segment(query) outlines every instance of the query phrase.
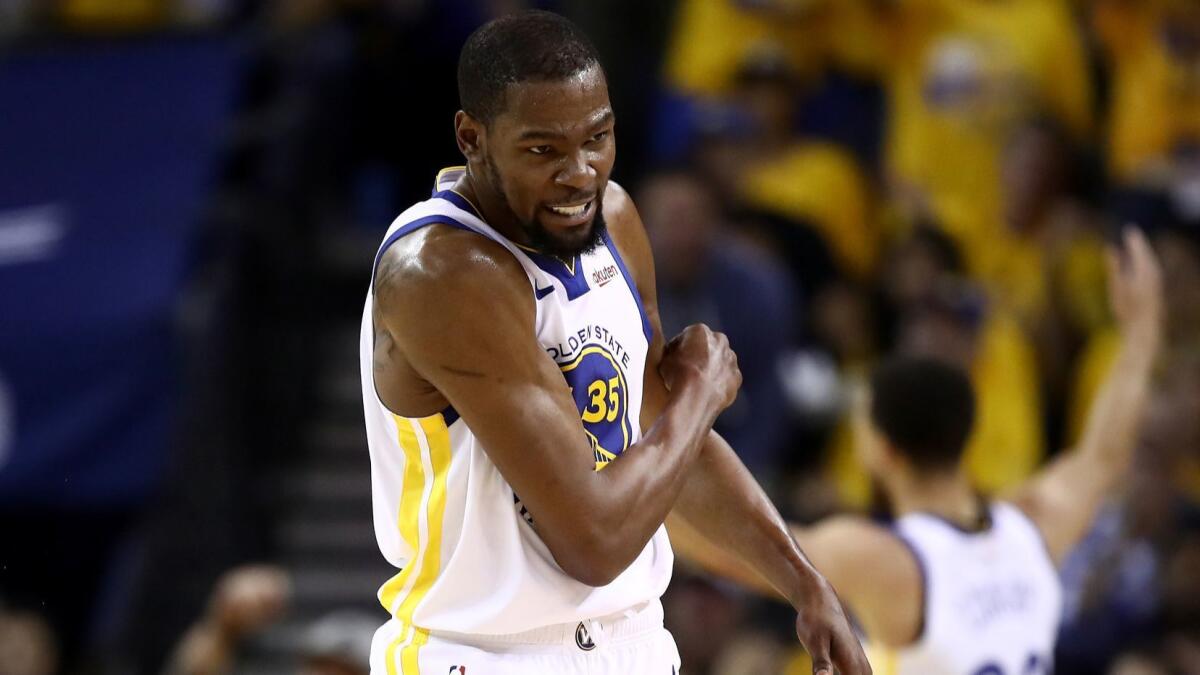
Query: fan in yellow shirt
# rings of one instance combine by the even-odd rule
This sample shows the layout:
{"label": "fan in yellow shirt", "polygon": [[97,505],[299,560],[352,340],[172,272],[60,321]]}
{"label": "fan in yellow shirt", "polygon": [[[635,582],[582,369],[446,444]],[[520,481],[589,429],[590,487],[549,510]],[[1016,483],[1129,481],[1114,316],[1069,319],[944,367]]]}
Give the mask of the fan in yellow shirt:
{"label": "fan in yellow shirt", "polygon": [[931,216],[961,243],[971,274],[982,279],[1003,296],[1029,293],[1021,286],[1041,270],[1013,275],[1013,267],[1030,266],[1029,255],[1005,225],[1001,175],[1002,154],[1014,131],[1033,118],[1047,117],[1063,127],[1075,141],[1085,138],[1091,129],[1091,90],[1080,39],[1066,3],[1049,0],[898,0],[877,14],[881,42],[885,47],[879,72],[886,85],[890,105],[887,147],[887,176],[892,193],[911,213]]}
{"label": "fan in yellow shirt", "polygon": [[1093,29],[1104,49],[1104,54],[1112,73],[1112,88],[1108,127],[1108,165],[1115,178],[1122,184],[1161,185],[1168,172],[1172,153],[1189,146],[1200,144],[1200,5],[1193,0],[1096,0],[1091,15]]}
{"label": "fan in yellow shirt", "polygon": [[[799,83],[832,64],[873,73],[885,84],[889,105],[886,170],[891,195],[912,220],[931,219],[941,224],[962,246],[971,275],[983,279],[999,298],[1022,314],[1046,302],[1039,242],[1007,229],[1001,167],[1005,151],[1016,131],[1033,119],[1048,119],[1064,130],[1070,142],[1083,141],[1091,132],[1092,93],[1080,37],[1067,0],[894,0],[885,4],[866,0],[764,0],[751,9],[730,0],[685,0],[680,7],[667,62],[667,81],[674,89],[695,96],[727,95],[737,91],[739,69],[765,43],[778,44]],[[873,208],[857,197],[865,183],[836,146],[810,146],[780,150],[772,161],[747,174],[742,193],[753,203],[784,215],[816,223],[844,271],[857,277],[877,259],[877,233],[856,223]],[[831,194],[850,199],[845,213],[830,215]]]}
{"label": "fan in yellow shirt", "polygon": [[803,79],[815,76],[821,68],[829,37],[828,22],[833,4],[827,0],[765,0],[749,3],[732,0],[683,0],[678,3],[671,37],[667,48],[665,73],[668,86],[683,94],[702,97],[717,97],[728,93],[734,85],[739,69],[753,52],[767,44],[783,48],[788,66]]}
{"label": "fan in yellow shirt", "polygon": [[795,115],[795,84],[799,79],[780,58],[770,61],[769,52],[751,52],[739,71],[732,97],[737,105],[751,114],[757,127],[757,146],[750,160],[737,177],[734,190],[739,201],[756,209],[777,215],[793,222],[811,225],[826,244],[839,270],[851,278],[863,280],[874,272],[877,255],[878,238],[874,225],[871,196],[867,181],[852,153],[834,143],[793,136],[791,125]]}
{"label": "fan in yellow shirt", "polygon": [[[734,82],[725,99],[734,112],[729,116],[742,118],[740,125],[709,129],[693,155],[703,171],[720,186],[728,200],[755,213],[778,217],[778,228],[810,228],[828,250],[838,273],[863,282],[874,272],[878,245],[871,189],[854,156],[848,150],[832,142],[796,136],[793,129],[800,76],[792,69],[783,50],[762,44],[747,52],[734,77]],[[771,231],[787,241],[789,232]]]}

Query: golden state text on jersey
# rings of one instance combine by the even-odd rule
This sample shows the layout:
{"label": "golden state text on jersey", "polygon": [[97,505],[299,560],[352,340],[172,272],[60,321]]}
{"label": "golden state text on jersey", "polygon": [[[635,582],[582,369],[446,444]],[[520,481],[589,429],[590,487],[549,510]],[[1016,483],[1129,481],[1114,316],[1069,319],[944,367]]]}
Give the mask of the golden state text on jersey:
{"label": "golden state text on jersey", "polygon": [[567,345],[552,346],[548,351],[558,364],[569,386],[594,455],[596,470],[600,470],[617,457],[631,444],[633,435],[629,418],[628,381],[624,372],[630,356],[609,330],[602,326],[588,325],[569,341]]}

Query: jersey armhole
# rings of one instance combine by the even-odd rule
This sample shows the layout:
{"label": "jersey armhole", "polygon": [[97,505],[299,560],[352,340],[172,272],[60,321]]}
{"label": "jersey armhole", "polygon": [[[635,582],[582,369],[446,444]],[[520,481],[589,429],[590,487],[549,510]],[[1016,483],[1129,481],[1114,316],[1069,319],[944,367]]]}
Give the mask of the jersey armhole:
{"label": "jersey armhole", "polygon": [[929,600],[930,590],[930,575],[927,563],[913,542],[893,527],[891,533],[908,551],[917,566],[921,583],[919,622],[915,635],[903,646],[906,648],[918,645],[925,639],[928,628],[927,621],[930,604]]}

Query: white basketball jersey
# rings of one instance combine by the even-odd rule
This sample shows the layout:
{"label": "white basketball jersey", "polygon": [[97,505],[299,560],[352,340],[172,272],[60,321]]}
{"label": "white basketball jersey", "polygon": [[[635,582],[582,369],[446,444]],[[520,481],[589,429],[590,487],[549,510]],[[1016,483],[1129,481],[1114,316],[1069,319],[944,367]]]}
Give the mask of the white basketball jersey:
{"label": "white basketball jersey", "polygon": [[1053,648],[1062,610],[1062,593],[1057,571],[1035,526],[1019,509],[1000,501],[991,505],[991,528],[971,533],[933,515],[908,513],[897,521],[894,532],[909,545],[922,568],[924,579],[924,627],[918,642],[899,650],[871,650],[873,669],[881,675],[1039,675],[1051,673]]}
{"label": "white basketball jersey", "polygon": [[[402,571],[382,586],[378,595],[383,606],[398,620],[422,629],[475,634],[507,634],[614,614],[648,602],[657,602],[670,580],[673,556],[665,529],[661,526],[634,562],[608,586],[594,588],[574,580],[560,568],[532,526],[530,516],[464,420],[451,408],[420,420],[394,415],[377,397],[373,375],[373,291],[368,294],[361,327],[361,377],[371,464],[375,532],[383,556]],[[525,269],[536,304],[536,338],[549,357],[559,365],[575,399],[598,471],[639,439],[643,376],[651,330],[633,281],[608,234],[597,249],[567,262],[518,247],[487,225],[464,197],[449,190],[463,170],[449,169],[439,174],[433,197],[404,211],[389,228],[375,261],[398,239],[433,222],[471,231],[504,245]]]}

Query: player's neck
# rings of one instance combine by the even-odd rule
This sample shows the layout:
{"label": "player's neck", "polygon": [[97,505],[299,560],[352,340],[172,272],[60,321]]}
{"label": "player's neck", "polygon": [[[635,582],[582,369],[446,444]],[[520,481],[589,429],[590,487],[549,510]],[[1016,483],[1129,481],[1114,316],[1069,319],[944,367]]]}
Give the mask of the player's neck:
{"label": "player's neck", "polygon": [[897,517],[912,513],[929,513],[966,528],[971,528],[979,522],[981,504],[978,496],[961,470],[922,475],[906,472],[904,476],[896,476],[889,490],[893,508]]}
{"label": "player's neck", "polygon": [[464,196],[478,211],[484,222],[514,243],[521,245],[529,245],[528,237],[509,209],[504,195],[491,190],[485,182],[475,181],[469,170],[455,186],[455,190]]}

